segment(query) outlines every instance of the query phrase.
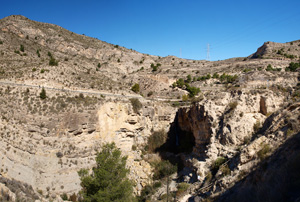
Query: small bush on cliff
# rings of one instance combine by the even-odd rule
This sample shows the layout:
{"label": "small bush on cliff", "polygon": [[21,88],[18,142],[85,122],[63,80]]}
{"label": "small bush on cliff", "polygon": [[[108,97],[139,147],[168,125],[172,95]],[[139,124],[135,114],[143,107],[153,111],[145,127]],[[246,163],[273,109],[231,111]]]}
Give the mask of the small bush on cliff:
{"label": "small bush on cliff", "polygon": [[141,90],[140,89],[139,83],[138,85],[137,83],[133,85],[131,89],[133,92],[137,93]]}
{"label": "small bush on cliff", "polygon": [[59,61],[55,60],[52,56],[49,61],[49,65],[52,66],[58,66],[58,62]]}
{"label": "small bush on cliff", "polygon": [[153,153],[166,142],[167,137],[167,133],[162,129],[163,130],[155,131],[153,132],[151,136],[149,136],[148,141],[148,151],[152,153]]}
{"label": "small bush on cliff", "polygon": [[258,152],[257,155],[260,160],[264,160],[267,155],[268,151],[269,153],[270,151],[271,150],[269,145],[267,144],[263,144],[261,148]]}
{"label": "small bush on cliff", "polygon": [[291,62],[288,67],[285,68],[285,71],[297,72],[295,71],[300,67],[300,63],[297,63]]}
{"label": "small bush on cliff", "polygon": [[21,44],[20,47],[20,51],[23,52],[25,51],[24,45]]}
{"label": "small bush on cliff", "polygon": [[85,169],[81,169],[78,173],[80,177],[81,181],[81,185],[83,188],[81,192],[84,199],[84,201],[120,201],[129,202],[133,201],[133,183],[128,179],[127,174],[129,173],[129,169],[126,168],[126,164],[127,156],[122,156],[120,150],[116,147],[114,143],[104,145],[102,151],[97,154],[96,159],[96,165],[93,169],[91,174]]}
{"label": "small bush on cliff", "polygon": [[259,120],[258,119],[254,125],[253,124],[253,129],[256,134],[259,130],[261,126],[261,124]]}
{"label": "small bush on cliff", "polygon": [[154,170],[153,179],[156,180],[164,178],[171,175],[177,171],[177,166],[172,164],[167,160],[162,160],[164,161],[160,161],[154,164]]}
{"label": "small bush on cliff", "polygon": [[219,169],[221,165],[225,163],[227,159],[223,157],[218,157],[212,164],[212,168],[211,168],[213,175],[215,175]]}
{"label": "small bush on cliff", "polygon": [[44,88],[42,88],[42,91],[40,93],[40,98],[42,99],[46,99],[47,95],[46,97],[46,92]]}
{"label": "small bush on cliff", "polygon": [[136,113],[140,112],[139,111],[142,107],[142,103],[136,98],[131,98],[130,101],[133,108],[133,111]]}
{"label": "small bush on cliff", "polygon": [[183,195],[183,193],[187,191],[189,187],[189,184],[184,182],[181,183],[177,185],[177,189],[176,196],[179,197],[182,195]]}

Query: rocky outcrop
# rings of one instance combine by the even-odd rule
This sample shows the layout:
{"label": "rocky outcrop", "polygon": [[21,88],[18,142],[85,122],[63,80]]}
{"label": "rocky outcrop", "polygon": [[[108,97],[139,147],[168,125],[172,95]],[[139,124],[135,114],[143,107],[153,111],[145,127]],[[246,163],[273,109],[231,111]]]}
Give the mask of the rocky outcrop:
{"label": "rocky outcrop", "polygon": [[[207,114],[203,105],[201,106],[195,104],[190,108],[182,108],[178,110],[177,114],[177,118],[178,126],[181,131],[189,132],[193,134],[195,141],[194,145],[193,152],[197,154],[203,154],[206,149],[206,145],[210,143],[211,135],[212,137],[211,124],[212,122]],[[183,138],[185,137],[180,137]]]}
{"label": "rocky outcrop", "polygon": [[[184,161],[190,161],[183,164],[189,166],[198,173],[200,181],[205,179],[204,173],[207,173],[210,168],[211,163],[219,157],[231,158],[237,154],[241,146],[249,143],[255,134],[267,117],[261,113],[262,110],[270,112],[276,111],[281,105],[283,101],[282,97],[278,96],[271,91],[266,91],[258,93],[247,91],[231,91],[233,92],[212,93],[206,95],[206,99],[199,103],[194,105],[189,108],[183,108],[178,110],[173,124],[172,122],[171,133],[172,135],[169,139],[178,139],[178,144],[177,148],[182,148],[181,144],[191,143],[190,139],[195,141],[188,146],[193,147],[192,151],[194,158],[185,157]],[[263,137],[253,142],[246,153],[244,157],[241,157],[241,162],[246,162],[252,159],[261,146],[265,141]],[[189,138],[192,133],[193,139]],[[262,103],[262,96],[264,99],[264,103]],[[186,138],[186,141],[179,140]],[[177,142],[174,140],[173,141],[173,145]]]}
{"label": "rocky outcrop", "polygon": [[[73,110],[56,114],[48,113],[48,119],[44,119],[41,123],[35,122],[26,123],[26,127],[13,125],[9,120],[0,124],[1,131],[0,152],[0,157],[1,161],[0,166],[2,176],[7,179],[11,179],[26,183],[35,191],[43,192],[43,195],[68,193],[69,194],[76,193],[81,189],[79,177],[77,171],[83,168],[92,168],[95,162],[95,155],[97,151],[101,150],[101,145],[110,142],[115,142],[117,147],[121,149],[123,155],[128,155],[127,165],[131,172],[129,177],[135,181],[137,193],[151,180],[152,170],[150,164],[141,158],[142,153],[140,148],[143,148],[152,130],[168,130],[170,120],[174,118],[175,112],[171,106],[160,104],[156,104],[143,101],[143,107],[138,114],[133,111],[131,103],[124,101],[121,102],[113,101],[100,104],[92,110],[84,110],[80,112]],[[39,115],[35,118],[39,121]]]}

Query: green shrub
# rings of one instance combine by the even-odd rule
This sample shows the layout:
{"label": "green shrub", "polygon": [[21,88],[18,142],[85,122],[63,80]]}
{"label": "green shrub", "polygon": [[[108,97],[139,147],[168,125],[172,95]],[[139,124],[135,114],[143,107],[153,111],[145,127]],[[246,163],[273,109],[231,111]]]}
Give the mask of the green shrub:
{"label": "green shrub", "polygon": [[246,68],[242,71],[245,73],[246,73],[252,70],[251,68]]}
{"label": "green shrub", "polygon": [[67,201],[68,199],[68,197],[66,193],[65,193],[61,195],[62,200]]}
{"label": "green shrub", "polygon": [[155,66],[152,62],[151,65],[150,65],[152,69],[153,72],[158,70],[158,67],[162,65],[159,63],[158,62]]}
{"label": "green shrub", "polygon": [[58,62],[59,61],[55,60],[52,56],[49,61],[49,65],[52,66],[58,66]]}
{"label": "green shrub", "polygon": [[257,155],[260,160],[264,160],[268,152],[270,152],[270,150],[271,150],[269,145],[267,144],[263,144],[261,149],[258,151]]}
{"label": "green shrub", "polygon": [[146,187],[145,185],[141,191],[140,196],[137,197],[139,202],[148,202],[153,194],[155,190],[154,189],[151,185],[146,185]]}
{"label": "green shrub", "polygon": [[219,78],[219,74],[218,73],[214,73],[213,76],[213,78],[218,79]]}
{"label": "green shrub", "polygon": [[153,185],[154,188],[156,189],[162,186],[162,185],[161,181],[157,181],[159,182],[155,182]]}
{"label": "green shrub", "polygon": [[269,64],[266,69],[266,71],[281,71],[281,68],[273,68],[271,64]]}
{"label": "green shrub", "polygon": [[156,152],[157,149],[163,145],[166,141],[167,137],[167,133],[162,129],[163,130],[155,131],[149,136],[147,144],[148,148],[148,151],[151,153]]}
{"label": "green shrub", "polygon": [[188,191],[189,185],[190,184],[183,182],[177,185],[177,187],[176,196],[179,197],[183,195],[185,191],[186,193],[187,189]]}
{"label": "green shrub", "polygon": [[259,130],[261,126],[260,122],[258,119],[254,125],[253,124],[253,129],[256,134]]}
{"label": "green shrub", "polygon": [[222,176],[226,176],[231,174],[231,171],[227,164],[225,165],[224,165],[220,167],[220,171],[222,172]]}
{"label": "green shrub", "polygon": [[44,88],[42,88],[42,91],[40,93],[40,98],[42,99],[46,99],[47,95],[46,97],[46,92]]}
{"label": "green shrub", "polygon": [[99,62],[97,66],[99,69],[101,66],[101,64]]}
{"label": "green shrub", "polygon": [[32,68],[32,72],[35,72],[37,70],[34,66],[34,68]]}
{"label": "green shrub", "polygon": [[133,108],[133,111],[136,113],[140,112],[139,111],[142,107],[142,103],[136,98],[131,98],[130,101]]}
{"label": "green shrub", "polygon": [[138,93],[140,91],[140,87],[138,83],[137,83],[133,85],[131,89],[133,92]]}
{"label": "green shrub", "polygon": [[223,73],[219,78],[219,80],[223,83],[232,83],[238,80],[238,76],[236,75],[230,75]]}
{"label": "green shrub", "polygon": [[225,163],[227,159],[223,157],[218,157],[212,164],[212,170],[213,174],[217,173],[217,172],[219,169],[221,165]]}
{"label": "green shrub", "polygon": [[173,165],[167,160],[161,160],[163,161],[156,162],[154,165],[154,170],[153,179],[156,180],[161,179],[165,177],[169,176],[177,171],[177,166]]}
{"label": "green shrub", "polygon": [[291,62],[288,67],[285,68],[285,71],[297,72],[295,71],[300,67],[300,63],[297,63]]}
{"label": "green shrub", "polygon": [[192,79],[191,75],[188,75],[187,78],[187,83],[191,83]]}
{"label": "green shrub", "polygon": [[182,100],[183,102],[187,102],[189,98],[189,96],[185,94],[183,95],[182,96]]}
{"label": "green shrub", "polygon": [[186,87],[188,88],[186,88],[189,93],[189,97],[192,98],[197,95],[201,92],[200,88],[195,87],[191,87],[187,85]]}
{"label": "green shrub", "polygon": [[177,186],[177,190],[186,191],[189,187],[190,185],[188,183],[182,182],[183,183],[179,183]]}
{"label": "green shrub", "polygon": [[3,41],[0,40],[0,44],[3,44]]}
{"label": "green shrub", "polygon": [[20,51],[23,52],[25,51],[24,45],[21,44],[20,47]]}

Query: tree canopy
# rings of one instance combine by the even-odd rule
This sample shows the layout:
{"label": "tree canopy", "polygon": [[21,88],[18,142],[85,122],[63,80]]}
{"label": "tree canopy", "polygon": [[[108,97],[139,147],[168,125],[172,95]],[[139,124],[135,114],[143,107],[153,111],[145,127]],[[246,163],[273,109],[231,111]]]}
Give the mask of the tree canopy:
{"label": "tree canopy", "polygon": [[133,194],[133,184],[127,177],[128,172],[129,174],[129,169],[126,169],[126,164],[127,156],[121,156],[121,151],[116,147],[114,143],[104,145],[101,152],[97,153],[96,160],[96,166],[92,169],[92,173],[90,175],[88,170],[82,168],[78,173],[81,179],[82,193],[85,202],[105,202],[109,201],[120,202],[130,202],[134,200]]}

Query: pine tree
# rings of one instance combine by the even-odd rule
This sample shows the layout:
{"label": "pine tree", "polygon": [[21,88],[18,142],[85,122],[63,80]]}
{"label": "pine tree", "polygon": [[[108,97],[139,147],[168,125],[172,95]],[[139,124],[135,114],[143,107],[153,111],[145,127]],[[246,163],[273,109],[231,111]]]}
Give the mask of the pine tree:
{"label": "pine tree", "polygon": [[82,168],[78,173],[81,180],[81,185],[83,188],[81,192],[85,202],[105,202],[109,201],[122,202],[130,202],[134,200],[133,194],[133,184],[127,177],[128,172],[129,174],[129,169],[126,169],[126,164],[127,156],[121,156],[121,151],[116,147],[114,143],[104,145],[102,151],[97,154],[96,159],[96,166],[92,169],[92,174],[88,174],[88,170]]}

